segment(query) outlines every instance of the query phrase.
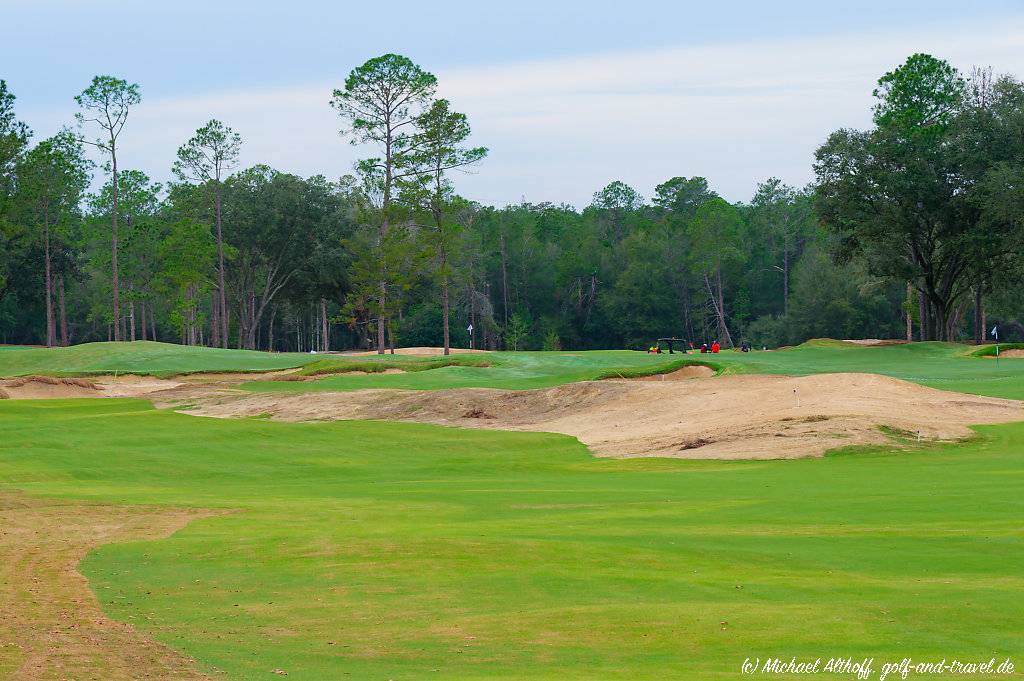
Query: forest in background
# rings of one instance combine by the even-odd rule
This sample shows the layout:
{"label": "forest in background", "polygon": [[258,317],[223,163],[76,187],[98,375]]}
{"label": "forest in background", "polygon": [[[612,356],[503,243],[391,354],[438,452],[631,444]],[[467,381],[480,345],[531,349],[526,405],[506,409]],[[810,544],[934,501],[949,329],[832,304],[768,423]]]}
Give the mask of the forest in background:
{"label": "forest in background", "polygon": [[36,141],[28,125],[17,118],[15,95],[0,80],[0,343],[64,345],[99,340],[154,340],[225,347],[300,351],[426,345],[519,350],[647,347],[658,336],[774,347],[817,337],[979,340],[996,324],[1004,339],[1024,338],[1024,297],[1020,282],[1024,244],[1024,86],[1014,78],[979,68],[964,76],[942,60],[918,53],[878,81],[872,129],[835,131],[813,158],[816,182],[800,189],[766,178],[748,202],[729,203],[702,177],[669,177],[647,197],[618,180],[597,191],[588,207],[524,203],[496,209],[459,196],[455,184],[461,171],[486,172],[487,148],[470,146],[470,122],[436,94],[436,78],[403,56],[386,54],[355,68],[331,100],[348,140],[371,153],[343,178],[300,177],[262,165],[237,167],[243,139],[223,122],[212,119],[181,144],[170,184],[156,182],[120,155],[119,143],[131,133],[130,110],[142,100],[139,85],[100,75],[76,98],[78,120],[51,138]]}

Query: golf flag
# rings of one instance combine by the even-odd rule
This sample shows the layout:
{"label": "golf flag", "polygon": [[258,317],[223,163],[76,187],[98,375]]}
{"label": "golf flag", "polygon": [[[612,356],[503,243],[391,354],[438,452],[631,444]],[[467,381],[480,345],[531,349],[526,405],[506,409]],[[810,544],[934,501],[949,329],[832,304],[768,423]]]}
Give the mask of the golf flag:
{"label": "golf flag", "polygon": [[991,331],[991,335],[994,339],[998,340],[998,326],[993,326],[992,330]]}

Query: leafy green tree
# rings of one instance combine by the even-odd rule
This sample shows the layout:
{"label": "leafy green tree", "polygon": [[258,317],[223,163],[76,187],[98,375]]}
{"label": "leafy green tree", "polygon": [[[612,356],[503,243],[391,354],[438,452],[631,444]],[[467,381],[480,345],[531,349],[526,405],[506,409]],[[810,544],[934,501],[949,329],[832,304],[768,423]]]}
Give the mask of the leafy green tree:
{"label": "leafy green tree", "polygon": [[219,344],[226,349],[228,345],[228,322],[227,309],[225,283],[224,245],[222,219],[223,180],[228,172],[237,166],[242,141],[241,136],[219,120],[211,119],[206,125],[198,129],[192,138],[177,150],[177,159],[173,165],[174,174],[185,182],[196,182],[209,188],[213,194],[215,231],[216,235],[218,284],[215,298],[217,305],[213,312],[217,322],[214,326],[216,337],[212,339],[214,344]]}
{"label": "leafy green tree", "polygon": [[190,345],[199,344],[202,323],[200,302],[213,285],[211,274],[214,270],[216,247],[208,225],[187,219],[169,224],[167,234],[160,246],[160,260],[162,267],[159,273],[158,285],[173,302],[171,322],[181,335],[182,343]]}
{"label": "leafy green tree", "polygon": [[0,217],[3,216],[4,203],[14,190],[14,165],[26,147],[31,136],[31,132],[26,124],[18,120],[15,115],[14,109],[15,95],[9,91],[6,81],[0,79]]}
{"label": "leafy green tree", "polygon": [[6,81],[0,79],[0,301],[6,296],[11,284],[10,274],[18,254],[23,252],[27,236],[22,229],[8,220],[9,204],[15,193],[16,183],[15,167],[31,136],[31,132],[27,125],[17,119],[14,110],[15,95],[9,91]]}
{"label": "leafy green tree", "polygon": [[613,181],[598,192],[594,194],[590,208],[595,211],[602,228],[604,242],[609,246],[614,246],[620,243],[636,226],[630,223],[633,218],[640,217],[639,213],[644,204],[643,197],[633,188],[620,181]]}
{"label": "leafy green tree", "polygon": [[718,198],[718,194],[711,190],[706,179],[698,176],[687,178],[678,176],[658,185],[655,189],[654,203],[663,209],[671,212],[687,220],[693,219],[698,208],[711,199]]}
{"label": "leafy green tree", "polygon": [[[162,226],[159,215],[163,207],[162,199],[163,185],[152,181],[148,175],[138,170],[128,169],[120,172],[118,182],[119,272],[122,303],[126,303],[127,312],[116,318],[104,314],[101,308],[94,309],[94,317],[105,319],[119,329],[122,339],[135,341],[139,335],[140,328],[145,329],[146,300],[149,296],[149,284],[155,275]],[[87,226],[86,238],[90,245],[89,249],[93,284],[108,291],[113,282],[106,277],[110,271],[110,251],[103,248],[103,222],[111,220],[109,211],[113,205],[114,186],[112,179],[103,185],[98,193],[89,197],[92,218]],[[143,318],[141,323],[137,315],[140,303]]]}
{"label": "leafy green tree", "polygon": [[722,273],[724,266],[740,258],[739,236],[742,219],[736,208],[720,197],[703,203],[697,210],[691,228],[692,258],[704,284],[716,323],[717,334],[727,347],[732,347],[733,343],[727,322],[727,313],[725,303],[725,290]]}
{"label": "leafy green tree", "polygon": [[419,151],[415,129],[416,121],[429,106],[437,85],[436,78],[404,56],[393,54],[386,54],[367,61],[349,74],[343,88],[334,90],[331,103],[346,124],[343,131],[355,145],[369,144],[375,146],[382,155],[360,161],[356,167],[377,206],[377,242],[380,278],[376,299],[369,304],[378,317],[377,330],[377,353],[384,353],[388,306],[388,278],[392,273],[386,266],[384,248],[393,249],[396,241],[388,238],[388,233],[396,218],[394,202],[398,182],[421,175],[423,171],[415,162]]}
{"label": "leafy green tree", "polygon": [[[54,306],[53,237],[65,242],[68,222],[78,216],[80,203],[90,180],[90,164],[84,155],[81,143],[71,132],[65,130],[52,137],[42,141],[23,156],[17,169],[20,198],[24,201],[27,211],[26,218],[37,226],[38,238],[43,244],[46,345],[53,346],[57,344],[57,331]],[[66,323],[62,323],[62,344],[67,344]],[[61,226],[65,234],[59,233]]]}
{"label": "leafy green tree", "polygon": [[76,115],[79,125],[89,123],[98,127],[101,135],[92,142],[101,152],[109,156],[112,182],[111,203],[111,275],[115,340],[122,340],[118,262],[118,242],[119,186],[117,145],[131,108],[141,101],[139,85],[110,76],[103,75],[94,77],[92,84],[74,98],[81,110]]}
{"label": "leafy green tree", "polygon": [[443,345],[445,355],[450,354],[450,287],[452,276],[451,256],[458,245],[461,226],[454,218],[453,205],[456,201],[449,171],[468,168],[480,162],[487,154],[487,148],[464,146],[471,131],[466,115],[451,110],[448,100],[438,99],[416,120],[418,131],[413,145],[419,150],[416,165],[426,171],[421,177],[426,207],[430,215],[433,229],[427,230],[429,247],[436,260],[435,275],[441,296]]}
{"label": "leafy green tree", "polygon": [[952,339],[957,319],[956,308],[971,286],[971,264],[976,255],[970,246],[977,226],[977,214],[963,190],[959,169],[949,138],[950,124],[962,103],[964,89],[962,77],[945,62],[919,53],[879,81],[874,130],[867,132],[837,130],[816,153],[815,169],[818,177],[817,208],[823,223],[840,238],[839,258],[863,257],[874,274],[914,282],[923,300],[922,328],[926,339]]}
{"label": "leafy green tree", "polygon": [[813,221],[814,215],[809,194],[798,191],[775,178],[771,178],[758,186],[751,205],[753,221],[758,233],[769,240],[774,262],[770,265],[782,275],[782,315],[787,316],[789,312],[790,274],[793,261],[814,228]]}

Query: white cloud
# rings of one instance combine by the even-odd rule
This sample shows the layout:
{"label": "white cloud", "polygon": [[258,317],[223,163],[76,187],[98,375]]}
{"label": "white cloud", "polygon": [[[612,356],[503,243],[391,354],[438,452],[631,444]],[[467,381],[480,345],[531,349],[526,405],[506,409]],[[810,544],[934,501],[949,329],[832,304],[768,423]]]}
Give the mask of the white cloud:
{"label": "white cloud", "polygon": [[[830,131],[845,126],[863,127],[869,123],[872,85],[879,76],[916,51],[930,52],[966,69],[975,64],[992,65],[997,71],[1024,74],[1024,33],[1020,19],[997,23],[926,29],[897,29],[879,33],[737,43],[523,62],[485,68],[469,67],[438,72],[442,94],[468,115],[474,127],[474,142],[491,147],[491,155],[477,173],[460,178],[460,191],[471,198],[499,205],[520,200],[586,203],[590,195],[610,180],[622,179],[649,195],[655,184],[674,175],[704,175],[730,200],[749,199],[756,182],[774,174],[795,185],[810,181],[812,152]],[[221,94],[145,101],[132,116],[125,134],[122,165],[142,168],[157,178],[166,178],[177,146],[210,117],[218,117],[236,128],[245,137],[244,163],[264,162],[291,172],[337,176],[349,171],[358,151],[337,135],[339,121],[328,103],[333,82],[272,90],[227,90]],[[25,112],[43,130],[71,117],[69,112]]]}

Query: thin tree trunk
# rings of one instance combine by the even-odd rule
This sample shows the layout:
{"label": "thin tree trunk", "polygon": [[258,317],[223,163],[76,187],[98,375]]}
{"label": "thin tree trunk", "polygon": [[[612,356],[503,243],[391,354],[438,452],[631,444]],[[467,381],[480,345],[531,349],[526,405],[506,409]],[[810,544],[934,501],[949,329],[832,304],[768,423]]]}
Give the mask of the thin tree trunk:
{"label": "thin tree trunk", "polygon": [[140,323],[139,327],[140,331],[140,337],[143,342],[147,340],[146,311],[146,307],[145,300],[139,300],[140,314]]}
{"label": "thin tree trunk", "polygon": [[507,267],[507,252],[504,234],[500,234],[500,248],[502,275],[503,297],[503,304],[504,328],[508,327],[508,290]]}
{"label": "thin tree trunk", "polygon": [[276,305],[271,308],[271,313],[268,328],[268,352],[274,352],[274,329],[277,307]]}
{"label": "thin tree trunk", "polygon": [[155,319],[155,314],[153,310],[150,311],[151,339],[154,341],[158,340],[157,337]]}
{"label": "thin tree trunk", "polygon": [[329,326],[327,314],[327,302],[325,298],[321,298],[320,301],[321,327],[321,349],[324,353],[329,351]]}
{"label": "thin tree trunk", "polygon": [[906,326],[906,338],[907,342],[913,342],[913,320],[911,311],[911,307],[913,299],[913,289],[911,283],[907,281],[906,290],[905,320]]}
{"label": "thin tree trunk", "polygon": [[50,237],[50,231],[48,219],[48,208],[44,210],[44,245],[46,310],[47,347],[53,347],[56,343],[56,335],[53,305],[53,292],[51,268]]}
{"label": "thin tree trunk", "polygon": [[976,344],[982,343],[984,339],[984,323],[982,317],[982,312],[983,304],[981,283],[979,282],[975,288],[974,311],[974,340]]}
{"label": "thin tree trunk", "polygon": [[[218,170],[217,184],[215,194],[215,216],[217,235],[218,261],[218,271],[219,283],[218,290],[219,306],[222,311],[227,309],[226,300],[225,273],[222,224],[222,189]],[[222,314],[222,324],[218,334],[221,338],[221,347],[226,349],[228,345],[228,338],[227,316]]]}
{"label": "thin tree trunk", "polygon": [[928,335],[928,329],[929,325],[928,320],[928,307],[925,296],[922,290],[918,289],[919,321],[919,341],[925,341],[929,340]]}
{"label": "thin tree trunk", "polygon": [[784,315],[788,320],[789,308],[789,258],[788,243],[784,243],[783,252],[783,291]]}
{"label": "thin tree trunk", "polygon": [[129,317],[130,339],[133,343],[136,339],[136,329],[135,306],[134,298],[129,301]]}
{"label": "thin tree trunk", "polygon": [[442,281],[441,290],[442,313],[443,325],[443,355],[450,355],[450,336],[449,319],[450,313],[449,286],[446,278]]}
{"label": "thin tree trunk", "polygon": [[65,301],[65,294],[63,274],[58,274],[58,293],[59,299],[60,321],[61,345],[66,347],[69,343],[68,327],[67,323]]}
{"label": "thin tree trunk", "polygon": [[112,278],[113,300],[114,340],[119,342],[123,337],[123,332],[121,328],[120,301],[118,263],[118,228],[119,194],[118,167],[116,153],[116,141],[112,138],[110,147],[112,163],[112,201],[113,205],[112,218]]}
{"label": "thin tree trunk", "polygon": [[710,299],[715,312],[717,335],[726,342],[730,348],[732,345],[732,340],[725,322],[724,299],[721,283],[720,274],[720,269],[716,269],[717,292],[707,274],[704,275],[705,282]]}
{"label": "thin tree trunk", "polygon": [[219,300],[218,292],[215,290],[211,292],[210,301],[210,343],[212,347],[221,347],[220,337],[221,325],[220,316],[218,311],[219,305],[218,298]]}
{"label": "thin tree trunk", "polygon": [[395,355],[395,342],[391,320],[390,317],[387,321],[387,327],[388,345],[390,352],[390,354]]}

